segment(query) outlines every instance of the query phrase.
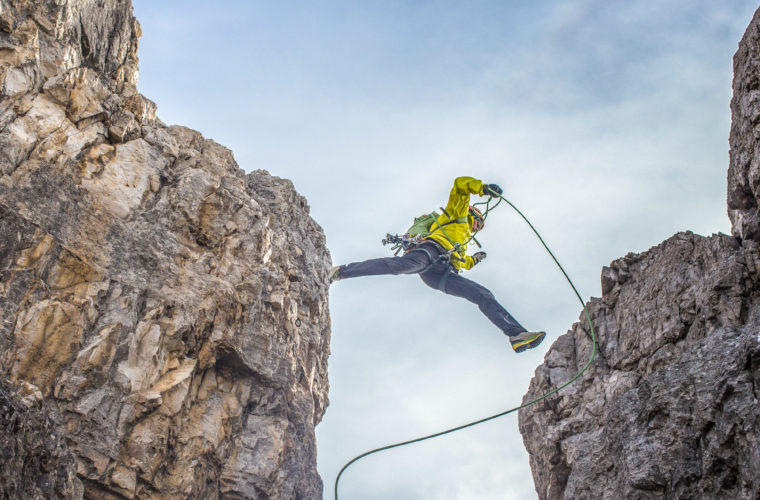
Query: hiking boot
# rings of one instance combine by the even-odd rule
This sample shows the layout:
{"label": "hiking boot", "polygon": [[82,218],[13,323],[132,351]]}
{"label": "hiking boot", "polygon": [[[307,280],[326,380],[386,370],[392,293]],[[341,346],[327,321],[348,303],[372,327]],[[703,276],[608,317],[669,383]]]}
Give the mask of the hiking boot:
{"label": "hiking boot", "polygon": [[340,272],[340,266],[335,266],[331,268],[330,273],[330,282],[331,284],[341,279]]}
{"label": "hiking boot", "polygon": [[542,342],[545,337],[546,333],[542,331],[536,332],[528,332],[526,331],[514,336],[509,337],[510,342],[513,349],[517,354],[528,349],[536,347]]}

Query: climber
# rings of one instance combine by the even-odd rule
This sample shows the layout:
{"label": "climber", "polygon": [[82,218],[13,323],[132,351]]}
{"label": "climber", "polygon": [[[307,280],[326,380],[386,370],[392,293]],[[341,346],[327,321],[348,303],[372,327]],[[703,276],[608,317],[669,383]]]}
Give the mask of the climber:
{"label": "climber", "polygon": [[534,332],[528,331],[503,308],[488,289],[460,275],[462,269],[469,269],[486,259],[486,253],[481,251],[471,256],[466,254],[467,244],[475,233],[484,227],[484,217],[477,208],[470,206],[470,195],[498,197],[504,192],[497,184],[485,184],[481,181],[470,177],[459,177],[455,181],[446,207],[431,227],[429,234],[399,257],[380,258],[333,267],[330,276],[330,283],[343,279],[373,275],[418,274],[426,285],[450,295],[464,298],[476,304],[484,315],[508,336],[513,350],[518,353],[540,345],[546,334],[542,331]]}

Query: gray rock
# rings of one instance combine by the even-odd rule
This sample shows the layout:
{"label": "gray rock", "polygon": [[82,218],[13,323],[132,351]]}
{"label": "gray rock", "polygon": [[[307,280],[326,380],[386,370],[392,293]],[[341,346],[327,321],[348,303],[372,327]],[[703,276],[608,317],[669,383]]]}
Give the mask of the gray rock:
{"label": "gray rock", "polygon": [[[603,271],[605,287],[602,299],[594,299],[587,305],[598,337],[599,355],[582,379],[558,395],[519,412],[520,429],[529,455],[540,499],[570,498],[756,498],[760,491],[760,443],[758,439],[760,428],[760,308],[755,295],[760,277],[756,263],[760,257],[757,244],[718,234],[708,238],[681,232],[660,245],[640,255],[630,255],[616,261]],[[588,325],[581,319],[570,332],[557,340],[536,372],[524,401],[531,400],[570,378],[589,360],[591,343]]]}
{"label": "gray rock", "polygon": [[730,137],[730,162],[728,172],[728,187],[727,191],[728,213],[732,223],[732,234],[744,239],[748,238],[760,240],[760,213],[758,206],[760,195],[760,84],[758,80],[760,73],[760,11],[758,11],[747,29],[734,57],[733,97],[731,102],[732,122]]}
{"label": "gray rock", "polygon": [[[760,259],[759,245],[719,234],[708,238],[682,232],[645,253],[621,258],[603,270],[604,295],[587,304],[598,336],[599,354],[586,375],[567,390],[541,403],[520,411],[519,421],[540,498],[758,498],[760,471],[760,407],[758,403],[760,374],[760,306],[755,295],[760,278],[756,264]],[[589,359],[591,343],[587,323],[579,322],[553,345],[544,364],[538,368],[525,401],[531,400],[572,377]]]}

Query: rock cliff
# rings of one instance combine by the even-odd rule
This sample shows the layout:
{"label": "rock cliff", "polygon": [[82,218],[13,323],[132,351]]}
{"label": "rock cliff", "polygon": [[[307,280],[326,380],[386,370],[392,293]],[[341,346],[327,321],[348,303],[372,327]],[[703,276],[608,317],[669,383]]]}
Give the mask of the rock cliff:
{"label": "rock cliff", "polygon": [[[2,481],[3,497],[26,491],[30,497],[145,498],[321,498],[323,485],[316,471],[315,427],[327,406],[327,358],[329,347],[329,316],[327,308],[327,272],[330,260],[321,228],[310,218],[308,205],[290,183],[260,170],[245,176],[229,150],[187,128],[164,125],[156,116],[156,105],[136,91],[139,29],[128,0],[0,0],[0,371],[3,381],[0,406],[10,420],[25,422],[24,432],[14,439],[11,426],[0,427],[0,441],[50,449],[43,465],[34,449],[0,457],[5,467],[12,462],[26,484]],[[34,428],[49,437],[34,436]]]}
{"label": "rock cliff", "polygon": [[[685,231],[646,252],[618,259],[602,270],[602,297],[591,300],[587,306],[598,336],[599,355],[582,379],[552,398],[520,411],[519,425],[530,458],[536,489],[541,499],[760,498],[760,243],[760,135],[756,134],[760,123],[760,14],[758,10],[740,44],[734,60],[735,73],[728,181],[728,209],[733,235],[699,236]],[[590,331],[583,318],[554,343],[532,381],[525,402],[548,391],[577,373],[591,355]]]}

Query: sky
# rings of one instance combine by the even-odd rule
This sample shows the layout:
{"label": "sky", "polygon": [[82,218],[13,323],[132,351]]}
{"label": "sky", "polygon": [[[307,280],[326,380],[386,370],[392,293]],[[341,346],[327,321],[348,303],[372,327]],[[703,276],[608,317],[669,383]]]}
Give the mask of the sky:
{"label": "sky", "polygon": [[[414,217],[445,205],[454,179],[463,174],[501,185],[505,194],[535,225],[586,299],[600,296],[601,267],[630,252],[643,252],[681,230],[700,234],[731,233],[725,202],[733,54],[758,2],[694,0],[458,1],[228,1],[132,1],[141,27],[139,92],[156,102],[162,122],[187,126],[230,148],[244,171],[262,169],[293,181],[325,233],[334,264],[392,255],[380,242],[385,233],[404,232]],[[541,347],[515,355],[504,336],[471,304],[428,288],[415,276],[377,277],[340,281],[331,288],[330,406],[317,430],[319,470],[329,499],[337,472],[348,460],[370,449],[443,430],[518,406],[552,342],[579,320],[582,306],[529,227],[504,203],[490,217],[479,239],[489,257],[465,276],[487,286],[525,327],[548,331]],[[527,454],[513,414],[455,434],[367,457],[349,468],[340,481],[340,499],[522,500],[536,498]]]}

